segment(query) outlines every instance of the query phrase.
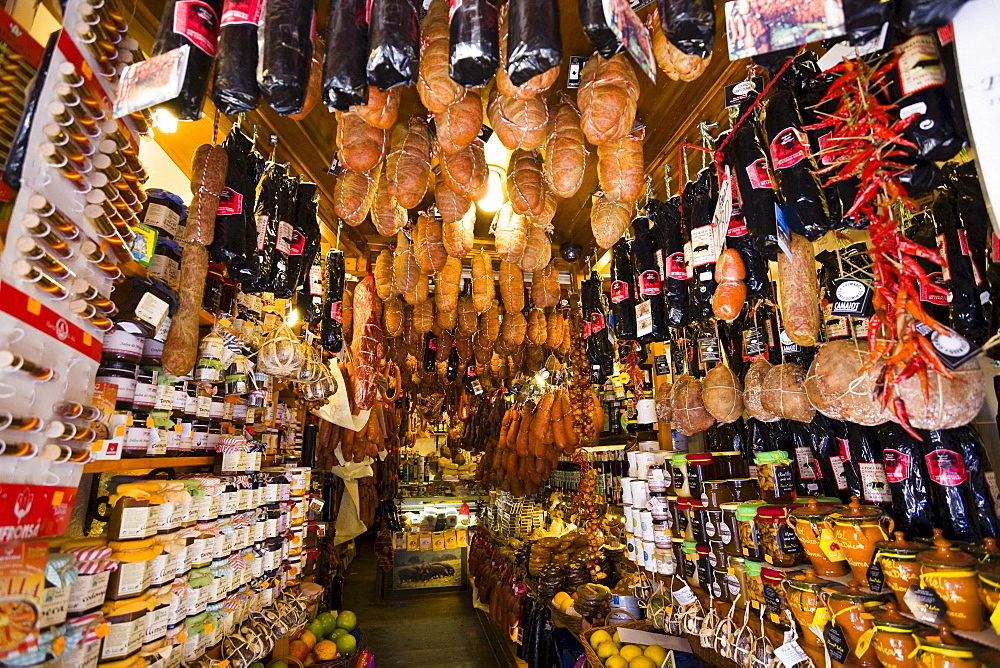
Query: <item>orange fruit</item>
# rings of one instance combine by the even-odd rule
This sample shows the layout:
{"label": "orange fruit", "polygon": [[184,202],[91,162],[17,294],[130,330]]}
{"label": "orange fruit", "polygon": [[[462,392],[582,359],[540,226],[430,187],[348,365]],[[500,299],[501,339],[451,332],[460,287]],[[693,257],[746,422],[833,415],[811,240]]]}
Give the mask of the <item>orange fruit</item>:
{"label": "orange fruit", "polygon": [[337,646],[334,642],[327,640],[319,641],[314,649],[315,658],[321,661],[328,661],[334,659],[337,654]]}
{"label": "orange fruit", "polygon": [[310,650],[315,646],[317,642],[317,638],[315,634],[307,629],[302,632],[299,639],[307,645]]}

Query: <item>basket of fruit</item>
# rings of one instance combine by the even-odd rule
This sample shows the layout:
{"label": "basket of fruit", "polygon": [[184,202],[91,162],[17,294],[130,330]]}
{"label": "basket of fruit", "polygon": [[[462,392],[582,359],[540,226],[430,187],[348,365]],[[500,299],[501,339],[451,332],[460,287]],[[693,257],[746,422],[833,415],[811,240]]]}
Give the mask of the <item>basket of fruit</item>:
{"label": "basket of fruit", "polygon": [[365,635],[356,629],[357,621],[356,614],[348,610],[322,612],[316,615],[292,641],[289,648],[289,654],[306,666],[321,666],[325,668],[352,668],[357,662],[357,658],[367,647]]}
{"label": "basket of fruit", "polygon": [[593,627],[583,632],[583,646],[590,668],[658,668],[666,657],[666,651],[658,645],[643,646],[626,644],[621,641],[618,631],[621,627],[646,631],[654,630],[652,624],[646,620],[637,620],[626,610],[613,610],[609,615],[617,613],[632,617],[634,621],[608,626]]}

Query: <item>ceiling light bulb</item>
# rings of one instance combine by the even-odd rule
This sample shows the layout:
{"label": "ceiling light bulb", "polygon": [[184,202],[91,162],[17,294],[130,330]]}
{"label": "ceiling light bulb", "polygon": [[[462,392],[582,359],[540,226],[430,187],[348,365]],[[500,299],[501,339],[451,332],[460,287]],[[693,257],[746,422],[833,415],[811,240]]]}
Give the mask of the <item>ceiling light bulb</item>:
{"label": "ceiling light bulb", "polygon": [[503,205],[505,198],[502,175],[500,171],[492,167],[489,172],[488,181],[488,190],[486,196],[477,202],[479,208],[486,213],[492,213],[496,211]]}
{"label": "ceiling light bulb", "polygon": [[160,131],[164,133],[173,133],[177,131],[178,125],[178,119],[168,110],[164,108],[157,108],[153,113],[154,123],[155,127]]}
{"label": "ceiling light bulb", "polygon": [[498,136],[495,132],[486,143],[484,149],[484,155],[488,165],[495,166],[505,170],[510,160],[511,151],[499,140]]}

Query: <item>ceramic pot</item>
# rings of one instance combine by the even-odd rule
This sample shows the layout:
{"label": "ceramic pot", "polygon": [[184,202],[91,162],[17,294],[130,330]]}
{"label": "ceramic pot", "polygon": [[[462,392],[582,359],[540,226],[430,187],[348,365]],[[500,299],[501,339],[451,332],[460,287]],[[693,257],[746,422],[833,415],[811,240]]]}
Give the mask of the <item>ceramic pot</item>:
{"label": "ceramic pot", "polygon": [[830,532],[824,521],[831,512],[838,510],[838,506],[819,504],[816,499],[810,498],[806,506],[794,509],[789,513],[788,524],[792,528],[817,574],[822,576],[835,577],[844,576],[847,572],[846,559],[840,549],[829,549],[825,552],[821,547],[821,539],[824,529]]}
{"label": "ceramic pot", "polygon": [[934,529],[934,549],[923,551],[917,557],[921,565],[920,580],[922,586],[932,587],[945,603],[947,607],[946,617],[949,625],[956,629],[968,631],[980,631],[984,625],[983,609],[979,596],[979,580],[976,568],[976,560],[972,555],[952,549],[952,543],[944,538],[940,530]]}
{"label": "ceramic pot", "polygon": [[895,595],[898,607],[902,612],[910,614],[910,610],[903,597],[911,585],[919,585],[920,564],[917,560],[917,555],[928,548],[928,544],[909,541],[905,541],[903,532],[894,532],[894,540],[878,542],[875,560],[882,568],[885,584],[892,590]]}
{"label": "ceramic pot", "polygon": [[979,668],[983,665],[972,648],[964,644],[955,637],[947,626],[941,626],[936,629],[926,629],[918,633],[919,646],[916,656],[916,665],[920,668]]}
{"label": "ceramic pot", "polygon": [[919,624],[901,615],[894,604],[888,602],[883,609],[875,610],[872,614],[874,618],[874,634],[872,642],[877,658],[885,668],[912,668],[916,666],[915,650],[918,644],[918,638],[916,634]]}
{"label": "ceramic pot", "polygon": [[874,556],[876,543],[881,540],[886,540],[894,525],[893,520],[880,508],[873,506],[861,506],[858,497],[852,497],[852,501],[845,509],[832,512],[825,521],[833,533],[834,539],[844,554],[855,578],[861,585],[868,587],[867,572]]}
{"label": "ceramic pot", "polygon": [[786,591],[786,601],[801,630],[798,642],[804,647],[809,645],[821,648],[825,645],[823,637],[814,630],[811,625],[817,610],[820,606],[823,587],[830,583],[818,577],[814,569],[807,569],[802,573],[789,574],[785,581]]}
{"label": "ceramic pot", "polygon": [[[852,581],[847,585],[839,585],[824,587],[822,598],[828,608],[833,622],[840,626],[849,647],[856,648],[862,636],[873,629],[873,620],[870,610],[883,604],[887,597],[863,590],[857,581]],[[865,668],[877,668],[879,664],[874,647],[870,645],[860,656],[853,652],[849,657],[849,665]]]}
{"label": "ceramic pot", "polygon": [[987,618],[991,615],[996,608],[1000,605],[1000,563],[979,563],[977,568],[979,583],[979,591],[980,599],[985,608]]}

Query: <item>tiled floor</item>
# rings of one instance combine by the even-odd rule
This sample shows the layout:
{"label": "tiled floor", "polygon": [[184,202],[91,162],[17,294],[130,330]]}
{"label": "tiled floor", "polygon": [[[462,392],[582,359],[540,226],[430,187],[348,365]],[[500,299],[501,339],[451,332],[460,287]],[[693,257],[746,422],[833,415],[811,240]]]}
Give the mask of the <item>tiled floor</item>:
{"label": "tiled floor", "polygon": [[391,597],[385,602],[376,601],[376,562],[372,542],[359,542],[356,557],[345,576],[344,607],[357,613],[359,627],[366,635],[369,648],[373,651],[378,668],[494,668],[498,665],[485,634],[472,606],[470,592],[464,591],[404,597]]}

